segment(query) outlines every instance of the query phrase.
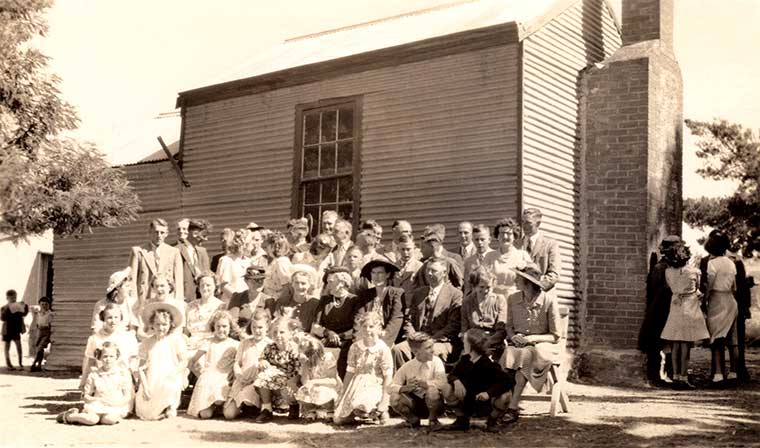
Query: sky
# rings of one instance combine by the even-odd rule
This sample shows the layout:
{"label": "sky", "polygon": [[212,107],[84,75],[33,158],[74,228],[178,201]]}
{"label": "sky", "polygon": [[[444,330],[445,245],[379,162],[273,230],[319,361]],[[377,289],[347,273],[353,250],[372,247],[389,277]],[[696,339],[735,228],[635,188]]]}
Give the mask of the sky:
{"label": "sky", "polygon": [[[274,2],[259,0],[222,0],[215,2],[192,0],[135,0],[128,2],[93,0],[58,0],[48,13],[49,33],[38,45],[51,58],[50,69],[64,80],[61,87],[64,98],[77,108],[81,121],[77,136],[95,142],[113,163],[136,160],[123,149],[135,147],[136,136],[149,136],[148,144],[155,145],[154,136],[171,134],[176,127],[176,120],[154,120],[157,115],[173,111],[177,92],[204,85],[268,48],[290,38],[448,3],[453,0],[321,0],[317,1],[281,0]],[[674,47],[684,80],[684,117],[700,120],[721,118],[760,130],[760,26],[760,0],[675,0],[675,26]],[[694,141],[685,127],[684,156],[684,197],[729,195],[734,189],[731,183],[704,180],[695,173],[701,162],[696,158]],[[620,0],[614,0],[613,4],[620,17]]]}

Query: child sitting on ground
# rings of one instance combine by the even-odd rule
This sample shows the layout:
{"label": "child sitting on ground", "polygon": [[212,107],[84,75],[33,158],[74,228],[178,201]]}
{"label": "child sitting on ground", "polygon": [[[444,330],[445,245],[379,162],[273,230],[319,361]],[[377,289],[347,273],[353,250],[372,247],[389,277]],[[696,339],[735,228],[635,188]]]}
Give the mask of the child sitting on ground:
{"label": "child sitting on ground", "polygon": [[294,399],[294,394],[297,390],[298,374],[300,367],[300,360],[297,343],[293,340],[296,332],[300,331],[300,322],[288,316],[282,316],[274,321],[270,333],[274,342],[267,345],[262,352],[259,362],[259,372],[254,382],[257,391],[261,398],[261,411],[255,422],[260,423],[265,423],[273,420],[272,400],[277,397],[279,402],[288,404],[288,419],[294,420],[299,417],[298,405]]}
{"label": "child sitting on ground", "polygon": [[388,391],[393,375],[393,359],[389,348],[381,339],[383,320],[379,313],[371,311],[360,314],[356,319],[356,326],[358,327],[359,339],[351,345],[348,355],[348,365],[345,380],[346,387],[336,407],[334,418],[335,424],[345,424],[350,422],[356,417],[376,421],[381,425],[387,423],[389,399]]}
{"label": "child sitting on ground", "polygon": [[434,356],[433,346],[434,342],[430,335],[423,332],[417,332],[407,338],[414,358],[402,365],[393,377],[393,382],[390,387],[390,406],[410,424],[413,429],[421,426],[420,418],[428,418],[430,430],[436,430],[441,426],[438,417],[442,414],[444,406],[443,399],[443,392],[448,384],[444,365],[440,357]]}
{"label": "child sitting on ground", "polygon": [[326,352],[321,341],[311,336],[305,336],[300,341],[299,348],[302,363],[301,376],[302,385],[297,392],[295,396],[299,403],[302,417],[308,420],[324,420],[329,419],[342,389],[342,383],[337,373],[337,361],[331,352]]}
{"label": "child sitting on ground", "polygon": [[268,312],[263,309],[258,309],[251,316],[247,332],[252,336],[242,340],[239,344],[233,368],[234,380],[224,407],[224,416],[228,419],[233,419],[239,416],[245,407],[251,407],[256,414],[261,406],[261,399],[254,385],[259,369],[259,360],[263,351],[272,341],[267,335],[270,324],[270,317]]}
{"label": "child sitting on ground", "polygon": [[188,415],[205,419],[211,418],[214,414],[224,403],[229,391],[229,386],[238,345],[238,341],[229,336],[238,337],[238,331],[237,324],[228,311],[217,311],[208,321],[208,330],[213,332],[213,336],[205,341],[190,361],[191,366],[205,355],[203,366],[193,391],[192,397],[187,410]]}
{"label": "child sitting on ground", "polygon": [[176,328],[182,325],[183,319],[181,311],[171,303],[155,302],[149,304],[144,308],[142,318],[152,329],[151,335],[140,344],[139,351],[140,366],[139,371],[139,388],[137,394],[135,407],[136,415],[142,420],[157,420],[176,416],[177,409],[180,403],[181,393],[187,385],[187,348],[184,337]]}
{"label": "child sitting on ground", "polygon": [[95,356],[98,361],[98,367],[91,369],[85,384],[83,397],[85,404],[81,412],[74,408],[68,410],[58,415],[56,420],[60,423],[89,425],[88,426],[99,424],[112,425],[118,423],[130,413],[133,393],[131,376],[125,368],[119,364],[118,360],[120,355],[119,350],[115,343],[106,340],[101,348],[95,349]]}
{"label": "child sitting on ground", "polygon": [[457,416],[455,421],[444,429],[449,430],[467,430],[470,426],[470,417],[475,416],[488,416],[486,423],[486,431],[497,431],[499,421],[506,411],[515,381],[514,375],[504,371],[499,365],[488,357],[489,337],[484,331],[477,329],[470,329],[465,333],[463,354],[448,377],[449,386],[445,393],[446,403],[453,407]]}

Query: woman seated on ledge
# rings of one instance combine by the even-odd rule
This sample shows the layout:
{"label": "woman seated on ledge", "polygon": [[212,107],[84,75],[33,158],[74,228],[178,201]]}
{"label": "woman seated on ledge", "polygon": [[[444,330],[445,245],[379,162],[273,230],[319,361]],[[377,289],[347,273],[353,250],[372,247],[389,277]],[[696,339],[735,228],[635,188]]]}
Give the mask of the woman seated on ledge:
{"label": "woman seated on ledge", "polygon": [[514,270],[517,275],[516,284],[519,291],[510,295],[508,299],[508,309],[506,326],[508,346],[502,357],[501,363],[504,368],[516,370],[514,389],[504,421],[509,424],[517,421],[519,414],[519,402],[526,383],[530,383],[535,390],[540,392],[547,379],[548,373],[552,363],[560,357],[560,316],[557,301],[555,297],[542,291],[540,282],[541,272],[532,264],[520,270]]}

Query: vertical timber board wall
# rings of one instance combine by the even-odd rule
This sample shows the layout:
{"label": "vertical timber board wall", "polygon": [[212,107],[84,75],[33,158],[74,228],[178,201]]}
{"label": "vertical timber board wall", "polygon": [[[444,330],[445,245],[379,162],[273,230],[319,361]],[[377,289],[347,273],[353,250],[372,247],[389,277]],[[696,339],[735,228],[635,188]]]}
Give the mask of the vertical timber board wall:
{"label": "vertical timber board wall", "polygon": [[571,317],[568,333],[569,344],[574,346],[579,335],[579,303],[582,293],[580,281],[580,172],[578,79],[582,70],[589,65],[601,61],[612,54],[620,45],[620,34],[604,0],[580,0],[523,41],[523,135],[522,154],[523,208],[538,207],[544,215],[542,230],[559,242],[562,262],[560,282],[556,288],[560,303],[570,309]]}
{"label": "vertical timber board wall", "polygon": [[54,238],[54,307],[56,314],[53,330],[53,344],[49,361],[54,366],[80,366],[87,338],[90,334],[91,317],[94,303],[103,298],[110,274],[129,265],[129,247],[147,242],[149,221],[155,218],[162,218],[170,222],[170,235],[166,241],[171,244],[176,240],[175,223],[180,217],[181,198],[179,181],[169,161],[126,166],[125,170],[130,183],[140,198],[142,209],[139,219],[134,223],[116,228],[100,228],[78,238]]}
{"label": "vertical timber board wall", "polygon": [[[183,202],[185,215],[209,218],[217,231],[224,227],[240,227],[252,220],[269,227],[282,228],[290,215],[293,168],[295,111],[297,105],[331,98],[360,95],[362,99],[360,218],[375,218],[388,230],[394,219],[408,219],[418,232],[426,225],[441,221],[449,230],[449,244],[455,244],[455,224],[464,219],[490,224],[498,218],[516,213],[517,133],[517,45],[505,45],[387,68],[340,76],[329,80],[190,107],[186,110],[184,170],[193,186],[184,192]],[[218,247],[215,237],[208,243],[211,253]]]}

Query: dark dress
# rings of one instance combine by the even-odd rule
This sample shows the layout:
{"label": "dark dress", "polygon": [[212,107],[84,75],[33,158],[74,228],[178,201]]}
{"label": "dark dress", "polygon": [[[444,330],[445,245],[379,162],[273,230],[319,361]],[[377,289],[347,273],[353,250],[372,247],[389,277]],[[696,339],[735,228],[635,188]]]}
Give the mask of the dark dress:
{"label": "dark dress", "polygon": [[[28,304],[16,302],[15,304],[7,303],[0,311],[0,318],[3,323],[3,341],[7,342],[19,339],[21,334],[25,332],[24,318],[28,313]],[[11,311],[12,306],[18,310],[16,311]]]}
{"label": "dark dress", "polygon": [[300,321],[303,331],[309,333],[313,324],[315,321],[320,304],[320,300],[315,297],[309,297],[304,303],[297,303],[291,294],[281,296],[278,300],[271,299],[267,301],[266,308],[273,317],[282,315],[284,308],[292,308],[292,317]]}
{"label": "dark dress", "polygon": [[362,305],[360,312],[376,310],[383,316],[383,326],[384,334],[382,339],[390,348],[394,345],[399,337],[404,318],[403,303],[403,296],[404,292],[402,288],[389,287],[385,288],[382,298],[377,299],[377,289],[373,287],[367,290],[362,291],[359,295]]}
{"label": "dark dress", "polygon": [[360,298],[354,295],[350,294],[340,301],[331,295],[322,297],[319,303],[316,318],[314,323],[319,324],[327,330],[337,333],[340,337],[340,345],[330,345],[324,337],[323,340],[325,347],[340,347],[340,353],[337,362],[337,367],[338,373],[342,379],[346,372],[348,351],[353,341],[353,337],[354,319],[363,304]]}

